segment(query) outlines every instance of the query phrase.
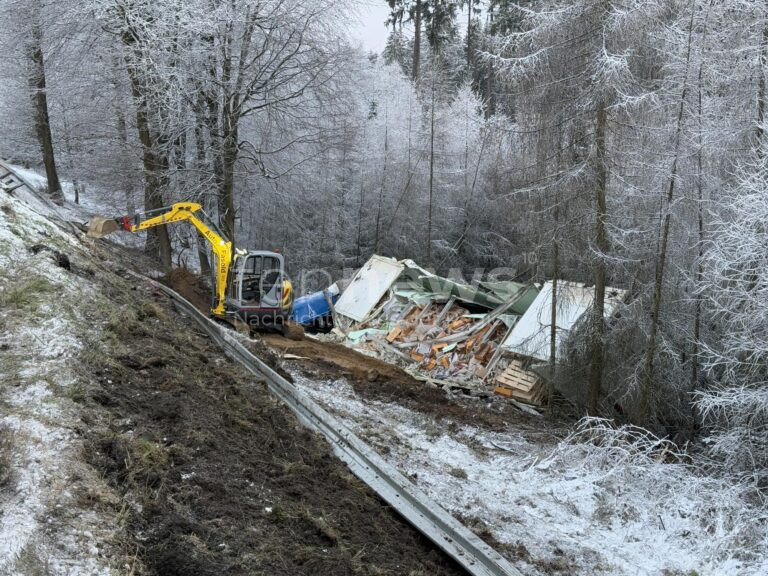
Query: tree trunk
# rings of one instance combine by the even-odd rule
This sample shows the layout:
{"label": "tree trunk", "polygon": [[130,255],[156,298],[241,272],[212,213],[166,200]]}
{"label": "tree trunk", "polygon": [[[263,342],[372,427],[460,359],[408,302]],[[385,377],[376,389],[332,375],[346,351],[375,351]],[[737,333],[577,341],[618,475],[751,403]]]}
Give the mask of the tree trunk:
{"label": "tree trunk", "polygon": [[419,79],[420,71],[421,48],[422,22],[421,16],[422,8],[421,0],[416,0],[416,4],[414,18],[414,25],[415,29],[414,36],[414,41],[412,67],[412,79],[415,83]]}
{"label": "tree trunk", "polygon": [[435,125],[435,77],[436,67],[433,62],[431,89],[430,137],[430,151],[429,174],[428,214],[427,231],[426,262],[427,268],[431,268],[432,264],[432,244],[433,212],[434,163],[434,147]]}
{"label": "tree trunk", "polygon": [[[124,150],[128,150],[128,138],[126,118],[122,107],[118,104],[115,108],[117,119],[117,128],[118,136]],[[132,215],[137,211],[134,203],[133,192],[132,188],[130,186],[125,188],[125,198],[126,214]]]}
{"label": "tree trunk", "polygon": [[222,46],[223,53],[222,74],[222,80],[221,84],[224,88],[220,110],[221,117],[220,124],[220,135],[221,175],[218,199],[219,219],[222,230],[227,240],[231,241],[233,249],[235,249],[235,239],[234,174],[239,142],[238,127],[238,120],[236,116],[236,105],[232,102],[236,96],[231,92],[232,70],[232,56],[231,51],[233,43],[232,30],[228,28]]}
{"label": "tree trunk", "polygon": [[646,425],[649,421],[651,409],[650,403],[654,385],[654,367],[663,295],[664,275],[667,258],[667,251],[671,222],[671,212],[677,175],[686,96],[688,91],[688,72],[690,61],[695,5],[695,0],[691,4],[691,14],[688,39],[684,85],[681,94],[677,116],[674,147],[674,153],[667,190],[659,250],[656,263],[653,300],[652,299],[648,343],[646,347],[642,377],[639,413],[640,421]]}
{"label": "tree trunk", "polygon": [[[695,276],[695,287],[701,286],[703,281],[703,267],[702,262],[704,251],[703,189],[703,166],[702,107],[702,84],[703,64],[700,63],[698,81],[698,105],[697,110],[699,122],[697,161],[697,217],[698,239],[698,251]],[[702,305],[702,297],[696,293],[695,300],[693,335],[693,348],[691,362],[691,380],[690,385],[692,398],[698,387],[699,378],[701,317]],[[696,415],[693,402],[691,400],[691,433],[695,426]]]}
{"label": "tree trunk", "polygon": [[[494,70],[492,61],[489,60],[485,67],[485,105],[484,116],[487,120],[494,115],[496,111],[496,104],[494,94]],[[494,16],[492,11],[489,15],[491,25],[492,25]]]}
{"label": "tree trunk", "polygon": [[336,233],[334,236],[334,253],[343,253],[345,246],[346,212],[347,208],[346,205],[348,189],[347,167],[348,151],[347,128],[345,123],[343,127],[345,140],[342,147],[341,170],[341,180],[339,188],[340,192],[340,205],[337,211]]}
{"label": "tree trunk", "polygon": [[494,89],[494,71],[492,62],[487,62],[486,77],[486,90],[485,113],[485,118],[488,119],[494,115],[496,111],[496,105],[493,91]]}
{"label": "tree trunk", "polygon": [[[364,173],[361,172],[360,179],[360,188],[359,201],[358,218],[356,252],[355,266],[359,268],[361,264],[362,248],[362,236],[364,197]],[[378,246],[376,246],[374,252],[375,253]]]}
{"label": "tree trunk", "polygon": [[[560,268],[559,237],[560,196],[557,184],[555,188],[552,242],[552,299],[550,315],[550,348],[548,390],[548,412],[551,416],[554,412],[554,387],[557,363],[557,315]],[[557,170],[562,170],[562,145],[559,137],[557,143]]]}
{"label": "tree trunk", "polygon": [[[235,168],[239,153],[239,123],[242,111],[243,83],[247,72],[249,48],[256,20],[248,9],[245,16],[245,27],[240,38],[235,39],[231,23],[227,25],[222,44],[222,66],[221,85],[223,89],[221,110],[221,163],[222,175],[219,200],[220,219],[223,231],[228,240],[232,242],[232,251],[236,246],[235,227],[236,215],[234,189]],[[236,61],[233,50],[238,44],[239,50]]]}
{"label": "tree trunk", "polygon": [[[207,160],[204,128],[205,124],[205,120],[203,116],[203,110],[205,106],[204,99],[200,97],[195,108],[195,155],[197,170],[203,174],[207,172],[209,168]],[[196,238],[197,251],[200,268],[201,276],[208,278],[211,273],[210,262],[208,256],[208,251],[207,240],[198,232]],[[204,202],[204,199],[200,201]]]}
{"label": "tree trunk", "polygon": [[380,222],[383,206],[383,201],[385,190],[385,184],[387,172],[387,166],[389,145],[388,140],[388,109],[385,114],[384,154],[383,159],[382,171],[375,224],[375,230],[374,253],[378,253],[380,238]]}
{"label": "tree trunk", "polygon": [[606,153],[607,110],[605,102],[601,101],[598,105],[596,119],[596,146],[597,162],[596,171],[597,175],[595,204],[596,210],[595,247],[597,253],[594,268],[594,275],[595,281],[590,334],[590,365],[589,382],[588,413],[593,416],[597,416],[599,398],[602,382],[604,354],[604,335],[605,331],[604,308],[606,275],[605,256],[609,249],[606,225],[607,210],[606,203],[607,174]]}
{"label": "tree trunk", "polygon": [[763,27],[763,31],[760,49],[760,54],[758,76],[758,81],[757,110],[758,114],[756,131],[757,149],[758,157],[762,158],[764,155],[762,139],[765,129],[764,125],[765,117],[766,80],[765,76],[766,70],[766,64],[768,64],[768,18]]}
{"label": "tree trunk", "polygon": [[[456,250],[466,251],[465,247],[467,244],[468,234],[473,223],[470,214],[470,209],[473,204],[475,191],[481,164],[484,157],[484,151],[486,147],[487,141],[491,132],[490,130],[484,130],[484,132],[477,158],[474,171],[473,180],[464,203],[464,215],[461,233],[457,242]],[[469,255],[468,253],[463,255],[466,259]]]}
{"label": "tree trunk", "polygon": [[[152,210],[164,207],[163,192],[163,185],[167,168],[167,159],[162,151],[157,149],[156,143],[158,139],[153,133],[151,126],[147,100],[148,96],[141,79],[141,73],[135,66],[128,56],[127,61],[128,74],[130,79],[132,93],[136,108],[136,119],[139,138],[142,145],[143,152],[142,156],[145,180],[145,210]],[[162,266],[165,270],[170,270],[172,266],[172,258],[169,231],[164,225],[147,230],[146,252],[153,257],[159,258]],[[133,49],[134,39],[127,33],[122,39],[128,49]]]}
{"label": "tree trunk", "polygon": [[33,102],[36,134],[43,158],[48,186],[48,193],[54,202],[61,205],[64,201],[64,197],[56,168],[48,107],[44,56],[42,48],[42,28],[36,20],[33,24],[27,49],[31,67],[29,79]]}
{"label": "tree trunk", "polygon": [[[699,63],[697,92],[698,139],[697,162],[697,211],[698,249],[695,278],[695,288],[701,287],[703,281],[703,264],[705,231],[704,226],[704,210],[703,206],[704,194],[703,171],[703,110],[702,101],[704,57],[703,48]],[[700,373],[700,350],[701,328],[702,298],[697,292],[696,297],[694,314],[693,347],[691,366],[691,374],[690,391],[692,399],[699,385]],[[697,418],[695,404],[691,400],[691,419],[690,434],[693,438]],[[709,9],[706,14],[702,42],[702,46],[706,47],[708,29]],[[764,29],[764,43],[767,38],[768,28],[768,23]],[[713,2],[709,2],[711,7]]]}
{"label": "tree trunk", "polygon": [[235,224],[236,212],[234,200],[234,188],[235,166],[237,161],[238,151],[237,147],[238,137],[238,130],[236,126],[231,126],[231,132],[225,136],[223,144],[222,165],[222,184],[220,189],[219,202],[219,208],[222,230],[228,240],[232,242],[234,248],[235,236]]}
{"label": "tree trunk", "polygon": [[[553,414],[554,385],[557,361],[557,317],[558,295],[559,265],[559,244],[556,235],[553,238],[553,260],[552,283],[552,298],[550,320],[550,350],[548,387],[547,391],[548,395],[548,413]],[[557,229],[558,212],[558,208],[556,204],[555,211],[555,226]]]}
{"label": "tree trunk", "polygon": [[473,54],[472,43],[472,37],[471,33],[472,29],[472,0],[470,0],[467,7],[468,15],[467,19],[466,50],[467,72],[471,77],[472,59]]}

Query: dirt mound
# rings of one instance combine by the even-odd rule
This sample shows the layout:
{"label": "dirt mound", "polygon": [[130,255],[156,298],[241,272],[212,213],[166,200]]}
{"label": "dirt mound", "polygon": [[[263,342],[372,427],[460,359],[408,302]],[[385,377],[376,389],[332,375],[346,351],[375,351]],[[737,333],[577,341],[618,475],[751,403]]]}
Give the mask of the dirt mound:
{"label": "dirt mound", "polygon": [[207,314],[211,311],[212,290],[206,280],[186,268],[174,268],[160,280],[193,304],[197,308]]}
{"label": "dirt mound", "polygon": [[130,530],[143,565],[135,573],[163,575],[288,575],[461,574],[461,570],[365,487],[332,454],[325,441],[302,428],[294,417],[245,371],[230,361],[156,292],[140,290],[117,292],[113,323],[109,321],[101,349],[90,349],[83,353],[99,383],[85,394],[97,421],[86,428],[90,442],[89,459],[126,497]]}
{"label": "dirt mound", "polygon": [[457,422],[480,426],[492,430],[506,430],[511,420],[536,424],[535,417],[522,414],[502,398],[492,398],[482,401],[470,397],[464,401],[447,395],[445,391],[431,387],[417,380],[398,367],[360,353],[341,344],[317,341],[308,338],[301,341],[293,341],[278,334],[260,334],[261,341],[279,355],[292,354],[306,359],[289,363],[307,376],[328,379],[344,377],[351,383],[356,392],[362,396],[385,402],[395,402],[408,408],[430,414],[438,418],[449,418]]}
{"label": "dirt mound", "polygon": [[284,327],[284,331],[283,335],[287,338],[291,340],[300,341],[305,338],[305,333],[304,329],[301,325],[289,320],[285,323]]}
{"label": "dirt mound", "polygon": [[321,342],[307,338],[297,341],[284,337],[279,334],[265,333],[259,335],[260,340],[279,353],[283,354],[287,353],[308,358],[333,368],[333,375],[338,376],[339,368],[343,376],[356,380],[362,380],[382,383],[386,381],[399,382],[410,378],[407,374],[397,367],[377,359],[368,357],[341,344],[329,342]]}

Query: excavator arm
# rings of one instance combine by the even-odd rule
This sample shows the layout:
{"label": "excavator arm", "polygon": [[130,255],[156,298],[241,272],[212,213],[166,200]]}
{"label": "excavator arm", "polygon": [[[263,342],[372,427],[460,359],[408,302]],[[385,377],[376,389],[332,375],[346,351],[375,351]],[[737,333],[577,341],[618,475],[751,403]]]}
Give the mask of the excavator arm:
{"label": "excavator arm", "polygon": [[[167,207],[156,209],[130,216],[108,219],[97,217],[91,219],[88,229],[88,236],[100,238],[121,229],[136,233],[160,226],[186,221],[192,224],[210,243],[216,262],[215,270],[214,303],[210,314],[222,318],[229,314],[233,314],[252,328],[260,326],[279,326],[285,328],[291,313],[293,301],[293,290],[291,282],[284,275],[284,260],[277,253],[263,251],[247,252],[234,249],[231,241],[226,239],[214,224],[209,224],[200,204],[191,202],[179,202]],[[264,259],[279,263],[279,277],[271,283],[262,276],[261,265]],[[243,297],[244,291],[239,284],[258,280],[257,299]],[[230,278],[232,267],[236,265],[234,259],[242,257],[242,275],[239,279]],[[237,296],[227,303],[227,292],[230,282],[238,282]],[[248,262],[253,262],[255,267],[249,273]]]}
{"label": "excavator arm", "polygon": [[137,214],[133,217],[127,216],[117,219],[118,224],[125,230],[135,233],[159,226],[184,221],[190,222],[208,241],[216,258],[216,268],[215,303],[211,313],[216,316],[224,316],[226,311],[226,292],[229,273],[232,262],[232,243],[224,238],[221,234],[194,214],[202,210],[202,206],[198,203],[186,202],[180,202],[168,207]]}

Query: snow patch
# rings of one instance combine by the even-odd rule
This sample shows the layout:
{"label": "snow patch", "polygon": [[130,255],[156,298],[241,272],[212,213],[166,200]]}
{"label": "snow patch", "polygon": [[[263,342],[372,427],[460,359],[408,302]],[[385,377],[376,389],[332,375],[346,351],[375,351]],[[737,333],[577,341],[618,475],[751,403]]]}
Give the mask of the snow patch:
{"label": "snow patch", "polygon": [[[689,464],[660,462],[625,431],[596,426],[595,430],[580,429],[553,448],[527,441],[519,429],[498,433],[435,419],[395,404],[360,399],[345,380],[313,382],[292,371],[297,386],[379,450],[382,456],[415,481],[430,497],[465,522],[487,528],[497,540],[517,553],[507,555],[526,573],[546,574],[554,570],[572,574],[605,574],[628,575],[657,574],[746,575],[767,572],[765,514],[748,506],[741,488],[720,479],[708,477]],[[587,436],[587,432],[601,435],[602,444]],[[528,553],[520,554],[521,544]]]}
{"label": "snow patch", "polygon": [[[61,394],[79,378],[73,363],[82,347],[77,328],[86,324],[83,306],[96,297],[93,286],[81,277],[56,266],[47,249],[33,253],[28,249],[37,242],[54,250],[65,250],[73,261],[91,258],[80,241],[53,222],[64,219],[55,207],[23,188],[10,195],[0,195],[0,298],[7,298],[0,311],[0,381],[8,384],[0,390],[0,425],[10,437],[7,458],[12,469],[8,485],[0,489],[0,574],[19,575],[18,559],[20,555],[35,554],[50,575],[99,576],[109,574],[107,550],[101,550],[95,542],[107,540],[118,529],[94,509],[84,509],[78,505],[74,489],[82,486],[90,470],[79,461],[79,442],[72,432],[80,420],[75,406]],[[23,176],[32,181],[34,175],[24,172]]]}

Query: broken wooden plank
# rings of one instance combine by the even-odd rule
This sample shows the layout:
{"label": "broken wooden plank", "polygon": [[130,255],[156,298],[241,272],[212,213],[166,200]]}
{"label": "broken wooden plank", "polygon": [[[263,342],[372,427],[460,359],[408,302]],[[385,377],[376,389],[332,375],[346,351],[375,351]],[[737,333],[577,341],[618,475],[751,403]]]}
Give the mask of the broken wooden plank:
{"label": "broken wooden plank", "polygon": [[472,319],[464,317],[462,317],[452,322],[448,326],[448,330],[454,331],[468,324],[472,323]]}
{"label": "broken wooden plank", "polygon": [[[492,372],[503,355],[504,349],[502,345],[499,345],[493,355],[491,359],[486,366],[490,374]],[[499,342],[505,342],[511,333],[515,325],[507,329],[504,336]]]}
{"label": "broken wooden plank", "polygon": [[513,393],[512,389],[505,386],[496,386],[494,389],[494,393],[495,393],[502,396],[508,397],[512,397]]}
{"label": "broken wooden plank", "polygon": [[391,343],[395,340],[401,335],[403,331],[399,324],[397,325],[387,334],[386,339],[389,343]]}
{"label": "broken wooden plank", "polygon": [[443,321],[445,317],[451,309],[455,301],[455,297],[452,296],[447,302],[438,316],[434,324],[440,325]]}
{"label": "broken wooden plank", "polygon": [[421,311],[419,315],[417,316],[416,320],[420,322],[422,321],[427,314],[431,309],[433,305],[433,301],[430,301]]}
{"label": "broken wooden plank", "polygon": [[534,394],[524,394],[517,390],[504,386],[498,386],[494,389],[494,393],[528,404],[535,405],[543,405],[544,396],[539,390]]}

